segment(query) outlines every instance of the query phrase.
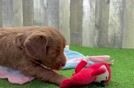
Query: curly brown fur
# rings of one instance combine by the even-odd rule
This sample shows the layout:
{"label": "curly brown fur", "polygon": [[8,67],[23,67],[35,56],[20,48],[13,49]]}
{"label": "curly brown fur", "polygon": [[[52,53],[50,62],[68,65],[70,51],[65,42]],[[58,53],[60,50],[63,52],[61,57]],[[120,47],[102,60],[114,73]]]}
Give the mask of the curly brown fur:
{"label": "curly brown fur", "polygon": [[[32,76],[42,80],[45,81],[57,84],[60,84],[63,79],[65,79],[65,77],[52,70],[47,70],[49,69],[44,68],[40,65],[41,63],[42,64],[52,69],[54,69],[58,70],[65,65],[66,59],[64,55],[65,40],[61,34],[53,28],[47,27],[12,27],[10,28],[0,28],[0,65],[15,68],[13,69],[17,69],[23,72],[24,74]],[[38,64],[36,63],[40,63]]]}

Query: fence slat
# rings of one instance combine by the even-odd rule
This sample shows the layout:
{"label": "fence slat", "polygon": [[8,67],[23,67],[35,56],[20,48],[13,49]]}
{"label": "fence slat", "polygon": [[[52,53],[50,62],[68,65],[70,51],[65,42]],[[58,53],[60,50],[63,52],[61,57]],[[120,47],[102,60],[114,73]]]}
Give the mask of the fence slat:
{"label": "fence slat", "polygon": [[22,0],[23,6],[23,24],[24,26],[28,26],[33,25],[34,16],[33,12],[34,14],[33,10],[34,12],[33,5],[34,7],[33,2],[33,0]]}
{"label": "fence slat", "polygon": [[71,39],[70,40],[72,44],[77,44],[82,45],[82,22],[83,8],[83,0],[70,0],[70,35]]}
{"label": "fence slat", "polygon": [[66,39],[68,44],[70,44],[70,0],[60,0],[59,9],[59,13],[60,11],[59,16],[59,31],[64,35]]}
{"label": "fence slat", "polygon": [[47,12],[46,10],[48,19],[48,25],[51,26],[58,28],[59,28],[59,0],[47,0]]}
{"label": "fence slat", "polygon": [[96,0],[83,0],[83,16],[82,31],[82,45],[85,46],[95,47],[96,45],[96,39],[95,39],[97,35],[96,33],[95,26],[95,5],[96,7],[95,3],[96,5]]}
{"label": "fence slat", "polygon": [[22,0],[13,0],[13,26],[23,26],[23,17],[22,4]]}
{"label": "fence slat", "polygon": [[0,0],[0,27],[2,27],[2,0]]}
{"label": "fence slat", "polygon": [[96,18],[95,27],[98,33],[97,44],[98,47],[109,47],[108,38],[108,30],[109,16],[109,2],[108,1],[110,0],[97,0],[96,5]]}
{"label": "fence slat", "polygon": [[111,0],[110,3],[110,9],[109,13],[110,11],[109,16],[109,26],[108,35],[109,43],[110,47],[119,48],[123,47],[122,46],[122,39],[123,33],[122,35],[124,27],[123,23],[124,19],[123,21],[124,17],[123,18],[124,11],[122,10],[124,10],[122,6],[123,6],[122,1],[123,0]]}
{"label": "fence slat", "polygon": [[46,14],[47,8],[47,0],[34,0],[34,25],[48,25],[47,12]]}
{"label": "fence slat", "polygon": [[2,25],[5,26],[13,26],[13,0],[2,0]]}
{"label": "fence slat", "polygon": [[123,35],[124,33],[123,40],[123,48],[134,48],[134,0],[124,0],[127,2],[124,2],[126,6],[125,11],[125,24],[124,24],[126,28],[126,30],[125,28]]}

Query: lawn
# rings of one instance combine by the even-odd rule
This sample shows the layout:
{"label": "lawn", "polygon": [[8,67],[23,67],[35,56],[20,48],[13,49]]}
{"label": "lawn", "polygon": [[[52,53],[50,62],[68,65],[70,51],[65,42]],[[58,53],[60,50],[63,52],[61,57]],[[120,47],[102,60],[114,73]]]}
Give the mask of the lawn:
{"label": "lawn", "polygon": [[[110,48],[112,49],[102,48],[91,48],[75,46],[71,46],[71,49],[74,50],[78,51],[84,54],[85,55],[102,55],[106,54],[111,56],[114,60],[114,64],[112,66],[112,79],[110,83],[106,88],[134,88],[134,49],[114,49]],[[9,81],[5,80],[0,80],[0,88],[58,88],[57,86],[50,84],[42,82],[43,81],[35,80],[33,81],[24,85],[14,85],[7,82]],[[61,71],[60,72],[60,73],[65,75],[69,77],[73,72],[73,70],[63,70]],[[90,88],[92,87],[86,86],[88,87],[83,87],[86,88]],[[93,86],[92,88],[95,88]]]}

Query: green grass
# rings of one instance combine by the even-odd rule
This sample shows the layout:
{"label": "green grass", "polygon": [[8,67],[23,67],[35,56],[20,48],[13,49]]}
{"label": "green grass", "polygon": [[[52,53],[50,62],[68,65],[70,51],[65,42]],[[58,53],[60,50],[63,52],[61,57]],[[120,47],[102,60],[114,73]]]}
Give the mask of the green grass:
{"label": "green grass", "polygon": [[[134,88],[134,50],[132,49],[114,49],[110,48],[112,49],[102,48],[91,48],[75,46],[71,46],[71,49],[74,50],[78,51],[84,54],[85,55],[104,55],[106,54],[111,56],[114,60],[114,64],[112,66],[112,79],[110,83],[106,88]],[[7,82],[9,81],[5,80],[0,80],[0,88],[58,88],[57,86],[50,84],[42,82],[43,81],[35,80],[33,81],[24,85],[14,85]],[[61,71],[60,72],[60,73],[65,75],[69,77],[73,72],[73,70],[63,70]],[[87,86],[88,87],[83,87],[86,88],[91,88],[92,87]],[[93,86],[92,88],[95,88]]]}

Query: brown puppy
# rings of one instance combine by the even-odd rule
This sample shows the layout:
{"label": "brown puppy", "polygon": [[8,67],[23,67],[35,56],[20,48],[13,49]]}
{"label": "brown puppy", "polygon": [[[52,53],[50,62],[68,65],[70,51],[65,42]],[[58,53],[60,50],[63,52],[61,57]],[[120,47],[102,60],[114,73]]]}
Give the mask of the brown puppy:
{"label": "brown puppy", "polygon": [[60,84],[63,79],[64,81],[65,77],[61,75],[52,70],[54,69],[58,70],[65,65],[66,59],[64,55],[65,40],[61,34],[53,28],[47,27],[20,27],[22,28],[17,27],[13,27],[11,28],[0,28],[0,65],[14,68],[19,70],[23,72],[24,74],[32,76],[42,80],[45,81],[57,84]]}

